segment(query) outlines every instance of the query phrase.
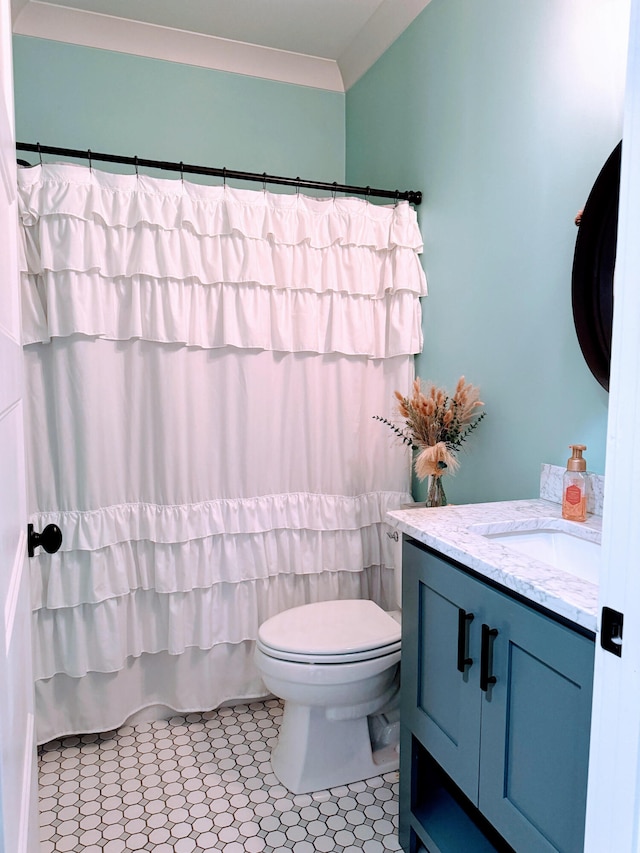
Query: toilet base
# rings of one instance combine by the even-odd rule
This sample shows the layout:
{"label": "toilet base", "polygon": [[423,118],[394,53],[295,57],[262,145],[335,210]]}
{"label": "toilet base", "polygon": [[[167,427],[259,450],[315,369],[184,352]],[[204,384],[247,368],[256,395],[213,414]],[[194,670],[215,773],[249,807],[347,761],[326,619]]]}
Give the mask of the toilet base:
{"label": "toilet base", "polygon": [[351,719],[327,719],[326,708],[300,705],[290,701],[286,701],[277,746],[272,750],[271,763],[273,772],[282,784],[294,794],[303,794],[348,784],[397,770],[399,763],[399,753],[396,745],[386,745],[373,752],[367,716]]}

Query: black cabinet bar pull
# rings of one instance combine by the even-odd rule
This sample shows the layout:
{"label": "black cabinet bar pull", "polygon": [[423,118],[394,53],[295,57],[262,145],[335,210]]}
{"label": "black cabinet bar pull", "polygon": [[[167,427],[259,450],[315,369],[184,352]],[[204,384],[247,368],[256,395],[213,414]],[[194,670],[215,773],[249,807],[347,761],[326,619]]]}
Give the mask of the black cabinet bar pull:
{"label": "black cabinet bar pull", "polygon": [[487,693],[489,685],[495,684],[497,680],[496,676],[490,673],[492,665],[492,639],[498,635],[498,630],[483,623],[481,631],[480,682],[480,689]]}
{"label": "black cabinet bar pull", "polygon": [[473,613],[468,613],[463,609],[459,607],[458,616],[458,632],[457,655],[457,670],[464,674],[466,666],[471,666],[473,662],[472,658],[467,656],[469,635],[468,634],[468,628],[474,617]]}

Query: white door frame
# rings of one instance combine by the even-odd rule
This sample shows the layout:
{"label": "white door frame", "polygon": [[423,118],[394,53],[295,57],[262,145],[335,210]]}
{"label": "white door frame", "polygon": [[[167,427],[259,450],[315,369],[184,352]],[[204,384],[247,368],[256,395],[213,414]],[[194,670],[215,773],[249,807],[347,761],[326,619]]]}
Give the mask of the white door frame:
{"label": "white door frame", "polygon": [[23,403],[23,354],[21,345],[16,164],[11,41],[11,22],[9,0],[0,0],[0,853],[36,853],[39,847],[37,784],[31,643],[31,625],[29,575],[26,558],[27,520],[24,454]]}
{"label": "white door frame", "polygon": [[605,605],[624,613],[622,655],[618,657],[601,649],[597,636],[585,846],[586,853],[637,853],[640,842],[640,0],[632,0],[623,137],[613,332],[603,526],[603,566],[600,587],[600,610]]}

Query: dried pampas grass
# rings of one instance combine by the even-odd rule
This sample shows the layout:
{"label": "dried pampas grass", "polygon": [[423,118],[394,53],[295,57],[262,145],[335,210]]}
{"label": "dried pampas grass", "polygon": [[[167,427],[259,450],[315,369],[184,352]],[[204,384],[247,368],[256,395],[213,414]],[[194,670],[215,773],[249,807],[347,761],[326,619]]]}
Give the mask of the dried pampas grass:
{"label": "dried pampas grass", "polygon": [[459,462],[453,455],[444,442],[440,442],[431,446],[424,446],[418,453],[415,459],[414,465],[416,474],[420,480],[425,479],[430,476],[442,476],[445,472],[453,474],[459,468]]}
{"label": "dried pampas grass", "polygon": [[386,424],[406,443],[416,450],[415,467],[416,475],[422,480],[428,477],[440,478],[444,473],[454,473],[460,465],[455,455],[486,414],[477,410],[485,404],[480,399],[479,389],[470,383],[462,376],[458,381],[454,394],[450,397],[447,392],[430,382],[424,384],[419,378],[413,381],[411,396],[405,396],[396,390],[397,414],[406,421],[402,428],[384,418],[374,416]]}

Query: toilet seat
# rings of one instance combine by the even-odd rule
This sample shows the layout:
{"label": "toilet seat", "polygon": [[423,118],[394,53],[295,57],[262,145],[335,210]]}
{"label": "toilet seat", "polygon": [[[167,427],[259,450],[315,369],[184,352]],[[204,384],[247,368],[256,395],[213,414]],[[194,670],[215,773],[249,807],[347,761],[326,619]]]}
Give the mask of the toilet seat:
{"label": "toilet seat", "polygon": [[266,621],[259,629],[257,646],[264,655],[280,660],[312,664],[343,664],[387,656],[400,650],[401,628],[398,622],[373,602],[366,600],[338,600],[309,604],[287,610]]}
{"label": "toilet seat", "polygon": [[287,662],[315,665],[325,664],[342,665],[349,663],[356,663],[388,656],[400,651],[401,647],[400,641],[389,645],[368,650],[364,652],[327,655],[318,655],[301,653],[285,652],[273,649],[258,640],[255,647],[265,655],[276,660]]}

